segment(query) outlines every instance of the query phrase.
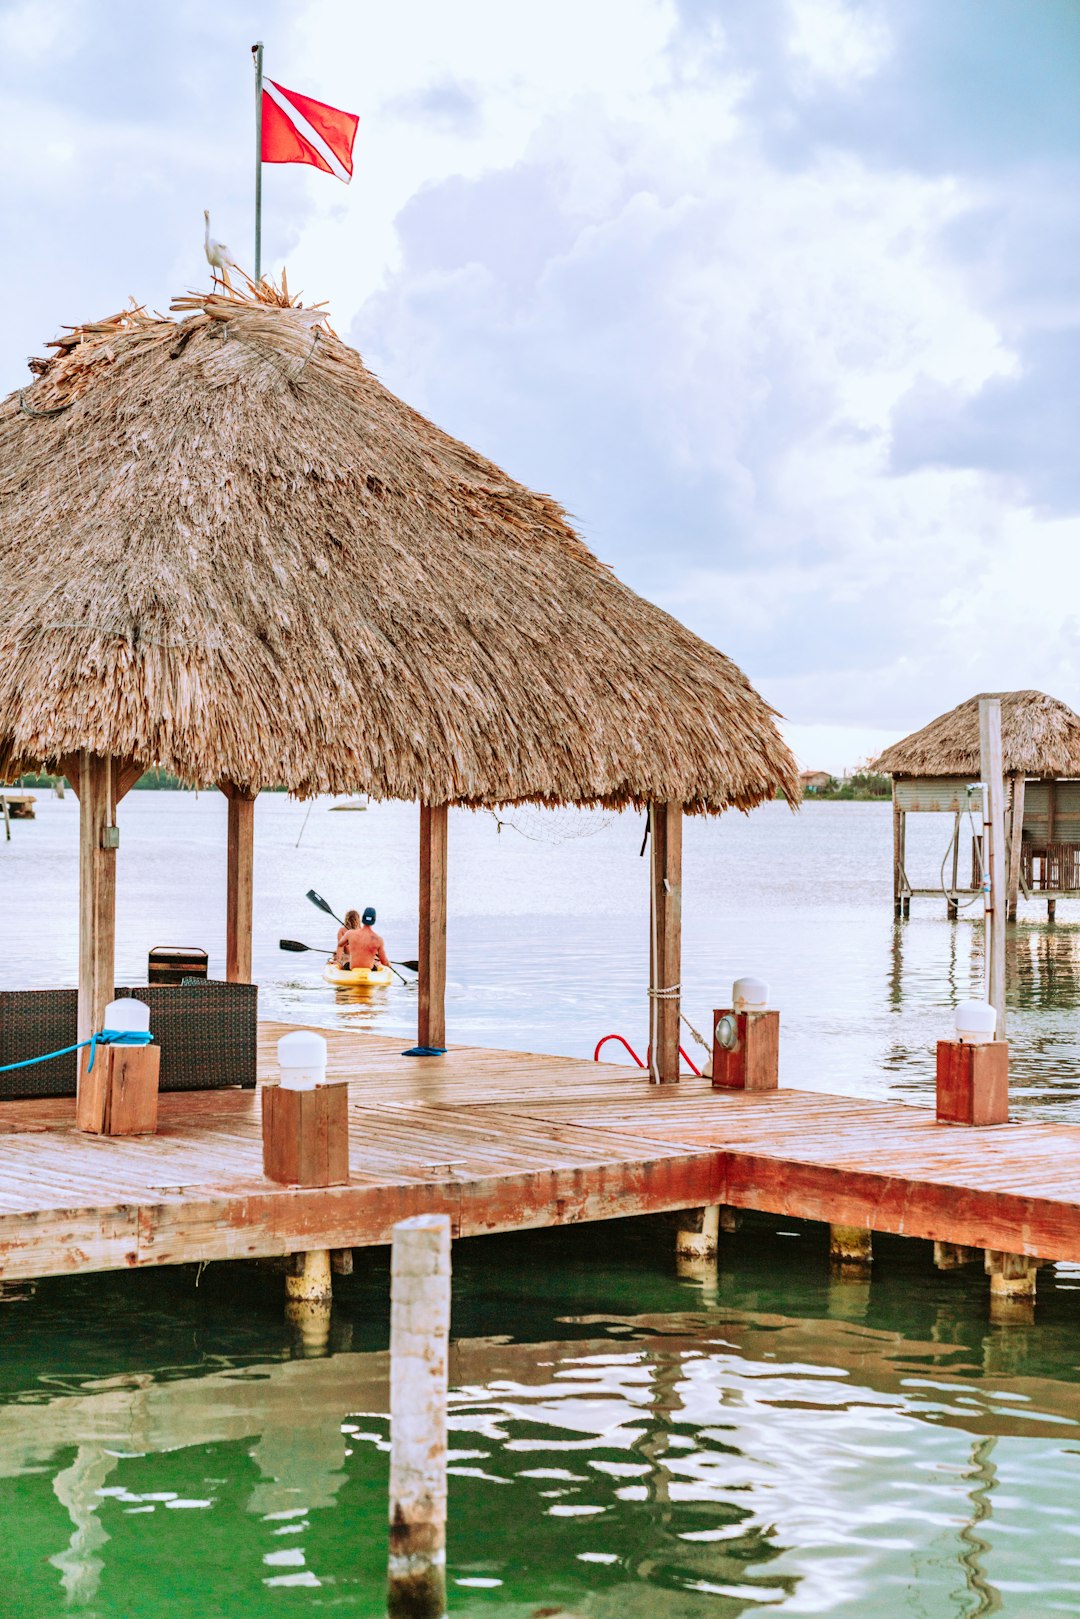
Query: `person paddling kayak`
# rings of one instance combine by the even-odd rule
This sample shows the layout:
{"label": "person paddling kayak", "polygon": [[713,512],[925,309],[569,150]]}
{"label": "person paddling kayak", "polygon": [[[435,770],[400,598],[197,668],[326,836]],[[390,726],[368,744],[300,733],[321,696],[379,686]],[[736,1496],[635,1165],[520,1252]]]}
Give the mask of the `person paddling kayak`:
{"label": "person paddling kayak", "polygon": [[373,968],[376,964],[389,967],[384,941],[374,930],[376,910],[369,906],[364,911],[361,917],[355,909],[345,912],[344,925],[339,931],[337,948],[332,963],[347,970]]}

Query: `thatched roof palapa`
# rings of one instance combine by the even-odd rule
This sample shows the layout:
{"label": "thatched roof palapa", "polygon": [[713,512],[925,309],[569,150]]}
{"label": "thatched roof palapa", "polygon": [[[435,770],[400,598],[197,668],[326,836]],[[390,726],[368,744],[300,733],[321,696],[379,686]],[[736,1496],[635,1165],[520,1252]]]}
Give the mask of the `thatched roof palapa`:
{"label": "thatched roof palapa", "polygon": [[297,793],[366,791],[377,797],[477,805],[524,801],[622,806],[673,800],[696,812],[750,807],[779,791],[798,799],[796,768],[767,706],[733,662],[626,587],[587,549],[554,499],[530,491],[394,397],[330,329],[322,311],[300,308],[265,284],[252,296],[192,295],[173,304],[180,320],[135,309],[66,334],[49,359],[30,363],[36,380],[0,405],[0,780],[84,748],[167,768],[192,784],[282,785]]}
{"label": "thatched roof palapa", "polygon": [[979,713],[980,696],[999,697],[1001,702],[1003,764],[1006,773],[1018,773],[1030,778],[1059,779],[1080,777],[1080,716],[1064,703],[1036,690],[978,694],[885,750],[873,763],[873,768],[887,774],[913,777],[978,776],[980,769]]}

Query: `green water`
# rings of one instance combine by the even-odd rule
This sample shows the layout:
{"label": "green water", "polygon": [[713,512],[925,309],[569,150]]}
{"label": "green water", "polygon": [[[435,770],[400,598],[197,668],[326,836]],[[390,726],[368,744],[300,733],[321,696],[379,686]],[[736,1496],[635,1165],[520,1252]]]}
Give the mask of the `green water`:
{"label": "green water", "polygon": [[[755,1216],[725,1241],[718,1266],[678,1275],[669,1221],[645,1220],[458,1243],[455,1254],[449,1586],[453,1614],[519,1617],[545,1606],[597,1617],[725,1618],[762,1609],[788,1614],[964,1616],[1080,1613],[1080,1271],[1067,1265],[1039,1272],[1038,1326],[988,1324],[985,1279],[976,1268],[935,1273],[928,1244],[877,1238],[871,1283],[830,1277],[823,1228]],[[387,1478],[386,1357],[389,1288],[385,1250],[358,1254],[354,1276],[339,1279],[330,1339],[318,1354],[282,1318],[282,1276],[270,1266],[238,1265],[50,1281],[0,1307],[0,1610],[7,1619],[250,1619],[264,1615],[378,1615],[382,1610]]]}

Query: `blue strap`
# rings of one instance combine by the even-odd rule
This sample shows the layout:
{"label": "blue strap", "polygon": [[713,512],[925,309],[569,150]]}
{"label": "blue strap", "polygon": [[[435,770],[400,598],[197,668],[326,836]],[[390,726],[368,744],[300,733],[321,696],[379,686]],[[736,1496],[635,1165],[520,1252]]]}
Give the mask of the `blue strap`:
{"label": "blue strap", "polygon": [[92,1070],[96,1054],[96,1048],[99,1043],[120,1045],[141,1046],[151,1043],[153,1037],[149,1031],[119,1031],[106,1029],[94,1034],[89,1039],[43,1055],[0,1066],[0,1073],[7,1072],[35,1065],[74,1053],[86,1047],[92,1049],[88,1070]]}
{"label": "blue strap", "polygon": [[446,1054],[446,1048],[430,1046],[418,1046],[405,1050],[401,1055],[419,1057],[437,1056]]}

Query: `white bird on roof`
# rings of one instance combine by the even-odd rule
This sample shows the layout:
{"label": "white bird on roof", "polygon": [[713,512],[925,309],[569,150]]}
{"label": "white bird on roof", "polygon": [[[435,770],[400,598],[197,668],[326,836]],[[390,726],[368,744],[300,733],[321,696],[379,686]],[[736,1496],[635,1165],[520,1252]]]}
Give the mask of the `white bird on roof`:
{"label": "white bird on roof", "polygon": [[[229,267],[234,264],[230,251],[224,243],[211,238],[209,210],[204,210],[205,231],[204,244],[205,255],[212,269],[218,272],[223,286],[232,290],[228,272]],[[214,276],[215,282],[219,276]]]}

